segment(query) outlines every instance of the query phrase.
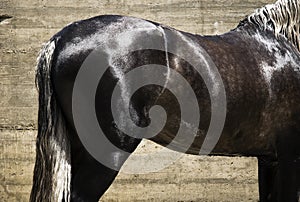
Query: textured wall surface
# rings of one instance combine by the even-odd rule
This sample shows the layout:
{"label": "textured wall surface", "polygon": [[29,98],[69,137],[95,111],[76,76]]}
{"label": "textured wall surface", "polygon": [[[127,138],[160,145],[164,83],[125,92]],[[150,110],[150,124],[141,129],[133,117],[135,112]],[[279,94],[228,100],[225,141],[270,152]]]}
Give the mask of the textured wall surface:
{"label": "textured wall surface", "polygon": [[[144,18],[162,23],[182,30],[199,34],[220,34],[234,28],[240,20],[264,4],[274,2],[270,0],[162,0],[103,0],[99,1],[93,0],[67,0],[63,1],[57,0],[0,0],[0,7],[0,152],[0,201],[28,201],[31,184],[33,166],[35,154],[34,141],[36,133],[37,103],[37,94],[34,85],[34,79],[36,58],[43,43],[64,26],[73,21],[103,14],[122,14]],[[256,159],[252,158],[200,157],[186,155],[169,167],[156,173],[138,175],[120,174],[101,201],[257,201],[258,196]],[[137,152],[145,152],[155,150],[157,146],[148,142],[145,146],[141,146]],[[8,15],[13,18],[6,19]]]}

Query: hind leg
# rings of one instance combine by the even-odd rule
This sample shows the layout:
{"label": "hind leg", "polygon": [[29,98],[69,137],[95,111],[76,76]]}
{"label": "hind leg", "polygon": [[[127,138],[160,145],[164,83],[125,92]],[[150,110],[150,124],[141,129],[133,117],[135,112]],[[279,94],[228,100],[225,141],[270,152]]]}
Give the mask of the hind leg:
{"label": "hind leg", "polygon": [[98,201],[99,199],[104,193],[112,183],[118,173],[118,171],[113,170],[104,166],[91,157],[87,155],[81,164],[77,166],[77,170],[73,173],[72,171],[71,190],[71,201],[76,202],[94,201]]}
{"label": "hind leg", "polygon": [[[74,202],[87,202],[93,201],[97,202],[113,182],[118,173],[118,171],[109,168],[103,165],[93,158],[82,146],[83,145],[78,146],[73,141],[72,146],[72,167],[71,190],[71,201]],[[115,155],[105,154],[108,156],[110,155],[113,161],[117,161],[121,166],[126,159],[117,159],[121,157]],[[136,141],[134,144],[130,144],[130,150],[133,151],[138,145],[139,141]]]}

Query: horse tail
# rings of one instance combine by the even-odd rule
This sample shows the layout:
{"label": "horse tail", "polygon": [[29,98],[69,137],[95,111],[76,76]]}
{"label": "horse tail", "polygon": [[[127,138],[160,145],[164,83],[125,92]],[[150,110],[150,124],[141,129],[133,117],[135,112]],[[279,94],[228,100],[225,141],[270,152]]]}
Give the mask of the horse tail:
{"label": "horse tail", "polygon": [[36,76],[36,84],[38,89],[39,97],[38,124],[38,133],[36,143],[36,160],[34,169],[33,184],[30,197],[30,202],[51,201],[63,201],[67,202],[70,201],[71,158],[70,149],[70,143],[68,137],[66,123],[58,102],[56,99],[51,80],[51,75],[52,61],[57,39],[52,38],[44,47],[41,51],[38,60]]}

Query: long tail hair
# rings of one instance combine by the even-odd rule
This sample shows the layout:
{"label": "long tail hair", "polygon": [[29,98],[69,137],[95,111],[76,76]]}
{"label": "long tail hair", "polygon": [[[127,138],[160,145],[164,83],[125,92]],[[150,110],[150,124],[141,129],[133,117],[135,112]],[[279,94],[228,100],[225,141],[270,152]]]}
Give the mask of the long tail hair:
{"label": "long tail hair", "polygon": [[57,102],[51,81],[51,71],[53,55],[56,43],[55,37],[47,43],[41,51],[38,60],[36,79],[36,83],[39,93],[38,129],[38,133],[36,143],[36,160],[34,169],[33,184],[30,197],[30,202],[65,201],[70,201],[70,190],[71,168],[70,143],[68,137],[66,123],[58,102]]}

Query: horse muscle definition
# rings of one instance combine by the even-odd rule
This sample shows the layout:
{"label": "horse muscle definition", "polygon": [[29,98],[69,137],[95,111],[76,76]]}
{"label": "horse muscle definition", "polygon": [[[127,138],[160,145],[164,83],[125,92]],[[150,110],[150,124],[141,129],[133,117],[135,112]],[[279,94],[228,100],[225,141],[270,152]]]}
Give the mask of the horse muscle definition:
{"label": "horse muscle definition", "polygon": [[[53,36],[41,52],[38,62],[36,81],[39,92],[39,110],[36,163],[34,171],[33,184],[30,201],[97,201],[112,183],[123,163],[139,144],[141,139],[125,134],[116,125],[111,107],[111,101],[116,84],[128,73],[148,64],[157,64],[165,67],[165,74],[161,75],[161,85],[146,85],[129,97],[129,82],[120,84],[121,93],[120,100],[125,100],[130,108],[130,116],[135,124],[142,128],[151,124],[150,116],[153,105],[159,105],[165,109],[167,118],[166,123],[157,135],[147,138],[157,143],[177,151],[197,155],[201,154],[202,145],[207,141],[206,135],[210,127],[210,121],[214,115],[214,104],[210,98],[212,94],[219,93],[222,86],[218,85],[210,91],[208,83],[189,61],[167,50],[173,43],[177,53],[199,56],[204,61],[213,61],[204,65],[212,85],[216,84],[217,77],[209,71],[215,66],[222,80],[226,96],[226,118],[219,138],[209,155],[254,156],[258,158],[259,174],[259,195],[261,201],[295,202],[299,200],[300,190],[300,48],[299,40],[300,22],[300,0],[278,0],[277,2],[259,9],[240,22],[236,28],[222,35],[212,36],[202,36],[184,32],[153,22],[132,17],[112,15],[100,16],[72,23]],[[114,145],[127,154],[110,152],[103,147],[101,155],[108,161],[116,165],[117,169],[113,169],[95,159],[81,141],[83,134],[78,134],[72,106],[75,81],[84,62],[98,47],[102,47],[101,51],[108,57],[108,67],[104,72],[95,89],[94,106],[97,119],[105,136]],[[171,76],[176,71],[187,81],[194,93],[201,115],[201,120],[196,126],[196,134],[191,138],[188,134],[176,139],[176,134],[180,130],[181,116],[184,112],[169,86],[175,86],[177,94],[182,95],[187,90],[175,85],[179,81]],[[141,49],[131,52],[126,52],[133,44],[138,45],[152,37],[158,37],[154,42],[161,45],[165,51],[150,49]],[[167,33],[177,36],[178,41],[174,41]],[[85,92],[80,92],[84,98]],[[188,51],[182,47],[188,47]]]}

